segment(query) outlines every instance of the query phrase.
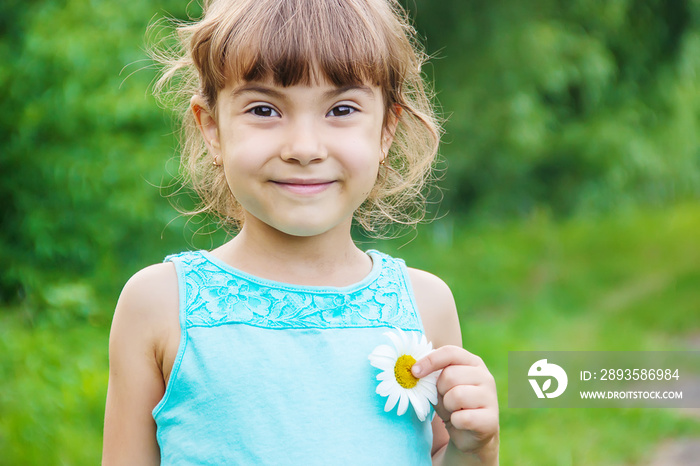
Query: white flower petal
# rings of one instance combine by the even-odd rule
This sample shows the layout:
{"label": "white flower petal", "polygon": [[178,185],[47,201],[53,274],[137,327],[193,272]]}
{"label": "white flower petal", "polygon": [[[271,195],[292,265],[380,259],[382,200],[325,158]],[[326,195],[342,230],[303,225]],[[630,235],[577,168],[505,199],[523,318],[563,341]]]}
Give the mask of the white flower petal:
{"label": "white flower petal", "polygon": [[429,411],[429,407],[426,399],[417,394],[417,392],[413,390],[408,390],[407,393],[410,401],[413,406],[415,412],[420,421],[424,421]]}
{"label": "white flower petal", "polygon": [[406,389],[405,392],[410,403],[413,407],[417,414],[420,410],[420,408],[418,398],[415,389],[414,388],[410,389]]}
{"label": "white flower petal", "polygon": [[412,355],[415,359],[417,361],[421,360],[422,358],[428,354],[429,353],[425,351],[420,348],[417,348],[412,354]]}
{"label": "white flower petal", "polygon": [[387,345],[379,345],[368,357],[371,365],[380,369],[386,369],[394,365],[398,355],[394,349]]}
{"label": "white flower petal", "polygon": [[397,329],[401,337],[404,347],[406,347],[409,345],[410,341],[409,335],[404,331],[401,329]]}
{"label": "white flower petal", "polygon": [[420,420],[424,420],[430,415],[431,411],[431,406],[430,402],[426,399],[422,399],[422,400],[424,404],[424,417]]}
{"label": "white flower petal", "polygon": [[388,396],[394,389],[398,386],[394,380],[384,380],[377,386],[376,393],[384,397]]}
{"label": "white flower petal", "polygon": [[414,346],[412,340],[413,334],[411,333],[409,334],[404,334],[404,354],[408,354],[413,355],[414,353]]}
{"label": "white flower petal", "polygon": [[370,363],[372,366],[381,370],[393,370],[396,363],[397,357],[392,358],[388,358],[381,356],[374,356],[370,358]]}
{"label": "white flower petal", "polygon": [[[388,336],[391,340],[398,353],[397,357],[403,354],[406,346],[404,343],[405,339],[402,333],[398,334],[396,333],[388,332],[383,335]],[[400,332],[402,330],[396,329]]]}
{"label": "white flower petal", "polygon": [[376,357],[374,356],[380,357],[397,358],[398,356],[396,349],[388,345],[378,345],[372,352],[369,356],[369,358]]}
{"label": "white flower petal", "polygon": [[407,393],[406,395],[406,390],[401,390],[398,407],[397,414],[399,415],[403,415],[406,411],[408,407],[409,403],[409,399]]}
{"label": "white flower petal", "polygon": [[424,380],[433,384],[435,384],[437,381],[441,372],[442,371],[435,371],[421,378],[421,380]]}
{"label": "white flower petal", "polygon": [[432,404],[436,405],[438,401],[437,390],[434,384],[425,383],[423,379],[421,379],[416,386],[415,389]]}
{"label": "white flower petal", "polygon": [[425,334],[421,334],[421,337],[420,342],[421,346],[427,346],[428,344],[426,339]]}
{"label": "white flower petal", "polygon": [[429,346],[420,346],[416,353],[416,358],[417,360],[422,358],[426,356],[432,352],[433,351],[431,347]]}
{"label": "white flower petal", "polygon": [[397,389],[391,392],[388,397],[384,409],[385,412],[388,412],[392,410],[396,405],[399,400],[401,391]]}

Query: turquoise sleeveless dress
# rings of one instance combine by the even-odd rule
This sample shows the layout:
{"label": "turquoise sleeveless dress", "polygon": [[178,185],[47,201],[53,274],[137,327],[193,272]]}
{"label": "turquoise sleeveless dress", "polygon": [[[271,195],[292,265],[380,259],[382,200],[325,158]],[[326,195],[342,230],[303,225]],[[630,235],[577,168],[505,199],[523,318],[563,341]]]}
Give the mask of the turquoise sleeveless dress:
{"label": "turquoise sleeveless dress", "polygon": [[411,408],[401,417],[395,411],[384,412],[385,399],[376,394],[378,370],[371,366],[367,357],[377,345],[390,343],[384,333],[396,327],[408,332],[423,332],[404,262],[371,249],[372,272],[360,282],[347,287],[305,287],[264,280],[236,270],[204,251],[188,252],[167,257],[176,267],[179,284],[181,341],[165,394],[153,411],[163,465],[431,465],[432,430],[429,420],[420,422]]}

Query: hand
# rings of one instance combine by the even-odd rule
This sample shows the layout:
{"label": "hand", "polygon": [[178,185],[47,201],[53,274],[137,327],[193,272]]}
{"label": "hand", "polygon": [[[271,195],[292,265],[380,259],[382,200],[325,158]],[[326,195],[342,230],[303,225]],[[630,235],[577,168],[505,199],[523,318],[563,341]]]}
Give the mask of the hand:
{"label": "hand", "polygon": [[459,347],[447,345],[437,349],[415,363],[412,370],[415,377],[421,377],[438,370],[443,370],[437,381],[438,401],[435,412],[444,422],[450,436],[450,440],[460,451],[478,454],[482,448],[498,438],[498,405],[495,381],[481,358]]}

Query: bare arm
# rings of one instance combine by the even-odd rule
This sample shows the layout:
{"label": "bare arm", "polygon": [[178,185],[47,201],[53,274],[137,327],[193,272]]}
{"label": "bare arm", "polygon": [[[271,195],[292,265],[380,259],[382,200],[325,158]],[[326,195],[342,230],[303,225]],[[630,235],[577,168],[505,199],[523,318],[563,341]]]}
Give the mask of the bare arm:
{"label": "bare arm", "polygon": [[444,369],[438,381],[438,397],[437,414],[432,423],[434,438],[432,451],[433,465],[498,465],[498,409],[495,382],[481,359],[462,348],[461,332],[455,302],[449,287],[441,280],[433,275],[419,270],[409,269],[414,292],[427,337],[438,350],[415,364],[423,369],[419,376],[424,376],[436,370]]}
{"label": "bare arm", "polygon": [[159,465],[160,453],[156,438],[156,426],[151,413],[164,394],[163,356],[165,345],[171,332],[173,317],[177,317],[178,296],[176,275],[172,264],[160,264],[140,271],[127,282],[117,304],[111,330],[109,347],[110,371],[106,405],[102,464],[106,466],[113,465]]}

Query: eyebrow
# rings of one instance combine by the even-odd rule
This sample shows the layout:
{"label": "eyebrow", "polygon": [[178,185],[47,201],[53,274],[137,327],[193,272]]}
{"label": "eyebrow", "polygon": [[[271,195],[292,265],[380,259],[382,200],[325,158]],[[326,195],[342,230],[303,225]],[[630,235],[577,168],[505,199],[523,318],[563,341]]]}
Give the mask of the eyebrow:
{"label": "eyebrow", "polygon": [[266,86],[253,83],[249,83],[235,88],[231,93],[231,97],[235,98],[248,93],[258,93],[272,97],[280,98],[284,98],[284,95],[280,92],[272,88]]}
{"label": "eyebrow", "polygon": [[355,84],[357,85],[349,85],[343,86],[327,91],[324,95],[324,97],[329,98],[335,97],[344,93],[357,90],[361,92],[373,100],[375,97],[374,93],[370,87],[363,85]]}
{"label": "eyebrow", "polygon": [[[234,89],[231,93],[231,97],[235,98],[248,93],[257,93],[280,99],[286,99],[285,94],[267,86],[255,83],[248,83]],[[374,93],[369,86],[357,84],[353,84],[334,88],[324,93],[324,98],[329,99],[348,92],[355,91],[359,91],[373,100],[375,99]]]}

